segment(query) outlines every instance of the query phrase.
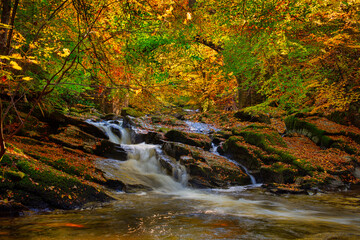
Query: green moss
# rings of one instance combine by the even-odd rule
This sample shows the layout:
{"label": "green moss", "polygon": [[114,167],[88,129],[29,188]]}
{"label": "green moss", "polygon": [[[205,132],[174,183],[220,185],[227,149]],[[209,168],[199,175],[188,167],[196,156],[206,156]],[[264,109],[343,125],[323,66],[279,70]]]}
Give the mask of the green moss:
{"label": "green moss", "polygon": [[294,116],[289,116],[284,120],[288,132],[296,132],[304,135],[310,138],[313,142],[324,147],[329,148],[334,142],[335,141],[328,136],[326,136],[327,132],[316,127],[315,125],[299,119]]}
{"label": "green moss", "polygon": [[145,115],[143,112],[137,110],[132,108],[126,107],[127,108],[122,108],[121,112],[121,116],[125,116],[123,117],[130,115],[128,116],[137,117],[141,117]]}
{"label": "green moss", "polygon": [[260,122],[264,123],[271,124],[271,122],[269,116],[263,113],[259,112],[252,111],[250,110],[246,110],[242,109],[234,114],[234,116],[242,121],[253,122]]}
{"label": "green moss", "polygon": [[244,129],[255,129],[253,130],[261,129],[265,129],[270,128],[268,126],[264,126],[255,124],[251,124],[251,125],[245,127]]}
{"label": "green moss", "polygon": [[1,165],[10,166],[12,165],[13,161],[12,157],[11,159],[7,154],[5,154],[2,159],[0,163]]}
{"label": "green moss", "polygon": [[15,181],[18,181],[24,178],[25,177],[25,173],[24,173],[20,171],[16,171],[8,170],[9,171],[5,171],[4,174],[5,177]]}
{"label": "green moss", "polygon": [[293,161],[294,166],[296,166],[300,171],[303,175],[308,175],[312,176],[313,172],[316,171],[316,167],[314,167],[312,163],[308,161],[302,159],[298,159]]}
{"label": "green moss", "polygon": [[171,128],[168,128],[162,127],[157,130],[160,132],[167,133],[170,129]]}

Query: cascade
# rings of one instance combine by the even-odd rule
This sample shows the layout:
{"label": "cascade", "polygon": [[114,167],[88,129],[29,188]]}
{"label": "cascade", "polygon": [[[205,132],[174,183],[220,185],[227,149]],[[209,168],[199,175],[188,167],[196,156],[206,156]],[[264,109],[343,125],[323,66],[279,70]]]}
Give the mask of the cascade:
{"label": "cascade", "polygon": [[[166,172],[162,167],[158,158],[163,155],[160,146],[142,143],[138,144],[131,144],[131,137],[128,129],[122,127],[122,121],[105,121],[97,122],[89,121],[87,122],[101,129],[108,135],[111,142],[121,145],[121,147],[125,149],[128,154],[128,159],[125,161],[120,161],[109,159],[102,161],[102,168],[106,168],[106,174],[114,176],[119,175],[125,176],[133,182],[139,183],[157,191],[164,192],[170,192],[181,191],[186,186],[188,177],[187,176],[185,167],[174,163],[169,160],[169,164],[171,164],[173,168],[172,177],[166,174]],[[163,156],[164,161],[168,159]]]}
{"label": "cascade", "polygon": [[[244,165],[241,164],[236,161],[233,160],[226,157],[225,157],[228,161],[233,163],[245,171],[245,172],[249,177],[251,181],[251,184],[255,186],[256,185],[257,185],[256,179],[255,178]],[[212,144],[211,152],[215,154],[219,155],[218,151],[217,150],[219,146],[217,146],[214,144]]]}

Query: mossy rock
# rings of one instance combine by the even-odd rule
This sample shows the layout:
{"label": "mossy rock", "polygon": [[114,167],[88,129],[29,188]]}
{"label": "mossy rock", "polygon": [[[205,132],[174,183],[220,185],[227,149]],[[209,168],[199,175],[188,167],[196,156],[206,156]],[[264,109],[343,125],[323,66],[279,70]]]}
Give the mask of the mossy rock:
{"label": "mossy rock", "polygon": [[284,120],[285,122],[286,128],[288,133],[295,132],[306,136],[312,140],[312,141],[318,145],[328,148],[334,143],[334,140],[330,138],[330,137],[326,135],[328,133],[324,130],[322,130],[315,126],[315,125],[300,119],[294,116],[289,116]]}
{"label": "mossy rock", "polygon": [[290,166],[285,165],[280,162],[277,162],[271,165],[263,166],[260,168],[260,172],[261,178],[262,178],[264,183],[279,183],[281,184],[294,183],[295,179],[297,175],[297,169],[293,168]]}
{"label": "mossy rock", "polygon": [[269,145],[276,146],[286,147],[286,144],[279,133],[275,130],[271,128],[264,126],[259,127],[256,125],[252,125],[252,127],[249,126],[244,128],[233,128],[232,131],[233,135],[240,136],[242,136],[247,143],[254,145],[266,150],[266,149]]}
{"label": "mossy rock", "polygon": [[30,207],[45,207],[65,209],[72,209],[82,205],[90,201],[101,201],[110,200],[111,198],[101,191],[90,185],[83,183],[78,179],[67,174],[54,169],[39,162],[27,159],[25,160],[18,160],[16,164],[21,173],[16,175],[19,176],[16,181],[11,182],[7,181],[1,183],[0,190],[5,188],[10,189],[14,192],[14,200]]}
{"label": "mossy rock", "polygon": [[110,113],[106,114],[106,115],[102,117],[102,119],[107,120],[117,120],[121,119],[121,117],[114,113]]}
{"label": "mossy rock", "polygon": [[145,115],[144,113],[133,108],[127,107],[126,108],[122,108],[121,112],[121,116],[125,117],[128,116],[137,117],[135,118],[139,117],[143,117]]}
{"label": "mossy rock", "polygon": [[261,162],[257,157],[255,154],[254,149],[251,149],[251,146],[244,144],[244,138],[239,136],[233,136],[226,140],[222,146],[224,151],[226,155],[228,155],[233,159],[244,165],[246,167],[250,169],[258,169],[260,168],[262,163]]}
{"label": "mossy rock", "polygon": [[240,110],[234,114],[234,116],[242,121],[251,122],[259,122],[269,124],[271,124],[270,117],[262,113],[255,113],[257,114],[248,111]]}
{"label": "mossy rock", "polygon": [[5,171],[4,174],[5,178],[6,178],[10,179],[14,181],[18,181],[24,178],[25,177],[25,173],[24,173],[20,171],[16,171],[8,170],[9,171]]}
{"label": "mossy rock", "polygon": [[177,130],[169,130],[165,135],[165,137],[171,141],[178,142],[202,148],[208,151],[211,147],[211,139],[206,135],[198,133],[189,133]]}

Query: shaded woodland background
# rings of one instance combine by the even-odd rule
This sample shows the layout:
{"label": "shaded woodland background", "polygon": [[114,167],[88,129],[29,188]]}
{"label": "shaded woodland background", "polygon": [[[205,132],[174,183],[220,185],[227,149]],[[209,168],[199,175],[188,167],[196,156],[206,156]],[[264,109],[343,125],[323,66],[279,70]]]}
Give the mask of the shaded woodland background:
{"label": "shaded woodland background", "polygon": [[[89,112],[119,113],[123,107],[129,106],[147,113],[170,111],[177,108],[199,109],[204,112],[223,110],[230,111],[245,108],[246,111],[273,114],[309,113],[329,116],[341,123],[352,123],[359,126],[360,37],[360,2],[356,0],[335,1],[331,0],[237,0],[233,1],[221,0],[138,0],[111,1],[99,0],[66,0],[62,1],[42,0],[1,0],[0,50],[1,128],[2,155],[5,150],[4,141],[19,131],[32,111],[45,111],[59,110],[67,114],[81,107]],[[19,114],[19,108],[28,114]]]}

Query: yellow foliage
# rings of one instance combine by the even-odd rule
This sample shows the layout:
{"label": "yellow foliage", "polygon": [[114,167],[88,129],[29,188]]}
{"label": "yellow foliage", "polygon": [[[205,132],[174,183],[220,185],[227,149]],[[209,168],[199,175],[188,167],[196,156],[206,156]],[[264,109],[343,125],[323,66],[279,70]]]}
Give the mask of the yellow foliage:
{"label": "yellow foliage", "polygon": [[18,70],[22,70],[22,66],[21,68],[15,61],[11,61],[10,64],[12,68]]}

